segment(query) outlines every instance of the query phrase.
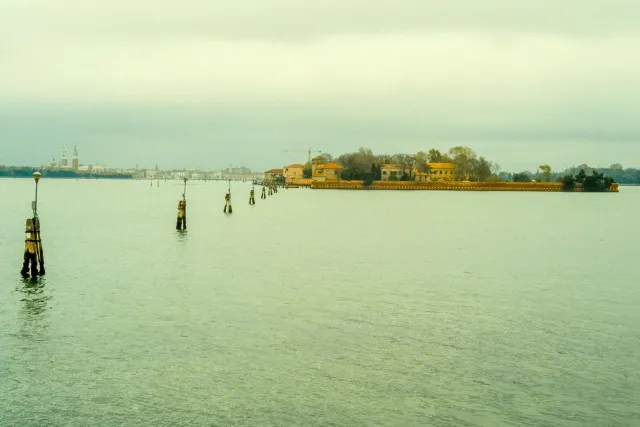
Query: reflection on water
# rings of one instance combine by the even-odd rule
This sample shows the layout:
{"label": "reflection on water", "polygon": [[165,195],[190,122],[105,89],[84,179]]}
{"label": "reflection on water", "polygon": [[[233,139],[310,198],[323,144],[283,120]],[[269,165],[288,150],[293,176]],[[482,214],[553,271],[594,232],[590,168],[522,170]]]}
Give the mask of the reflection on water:
{"label": "reflection on water", "polygon": [[19,300],[23,303],[20,312],[21,325],[18,333],[18,337],[31,341],[44,339],[44,334],[47,328],[46,316],[48,309],[47,305],[52,296],[48,294],[46,287],[46,279],[41,277],[33,279],[22,279],[16,290],[24,296]]}
{"label": "reflection on water", "polygon": [[180,231],[176,231],[177,239],[177,241],[181,243],[185,243],[187,241],[188,235],[187,230],[178,230]]}

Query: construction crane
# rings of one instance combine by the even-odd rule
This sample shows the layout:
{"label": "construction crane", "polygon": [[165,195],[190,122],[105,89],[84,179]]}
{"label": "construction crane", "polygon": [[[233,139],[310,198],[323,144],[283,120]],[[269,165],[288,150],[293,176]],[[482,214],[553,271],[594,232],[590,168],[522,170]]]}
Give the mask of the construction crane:
{"label": "construction crane", "polygon": [[281,150],[285,153],[294,152],[307,152],[308,154],[308,162],[311,168],[312,162],[312,153],[316,153],[320,154],[323,152],[320,150],[315,149],[311,148],[306,149],[308,150]]}

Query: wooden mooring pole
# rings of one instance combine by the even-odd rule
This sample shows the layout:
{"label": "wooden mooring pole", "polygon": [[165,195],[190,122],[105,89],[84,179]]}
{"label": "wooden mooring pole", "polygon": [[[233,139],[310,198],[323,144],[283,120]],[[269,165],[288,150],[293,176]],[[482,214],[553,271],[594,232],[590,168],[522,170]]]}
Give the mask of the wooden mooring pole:
{"label": "wooden mooring pole", "polygon": [[41,241],[40,230],[40,223],[37,211],[38,191],[38,184],[41,176],[39,172],[35,172],[33,175],[36,185],[35,196],[35,201],[32,202],[32,207],[33,213],[32,218],[26,219],[26,225],[24,255],[24,260],[21,272],[23,277],[28,277],[30,272],[32,278],[45,275],[44,255]]}
{"label": "wooden mooring pole", "polygon": [[186,187],[187,179],[185,176],[184,180],[184,184],[183,199],[179,201],[178,206],[178,210],[176,230],[180,231],[186,231],[187,227],[186,212]]}
{"label": "wooden mooring pole", "polygon": [[228,192],[225,196],[225,202],[224,213],[232,214],[233,210],[232,211],[231,196],[230,184],[231,180],[229,178],[229,188]]}

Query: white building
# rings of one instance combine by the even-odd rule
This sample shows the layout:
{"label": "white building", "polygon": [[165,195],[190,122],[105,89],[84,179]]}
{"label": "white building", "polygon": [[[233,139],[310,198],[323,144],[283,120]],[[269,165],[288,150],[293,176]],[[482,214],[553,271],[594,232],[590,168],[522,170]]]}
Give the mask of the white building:
{"label": "white building", "polygon": [[62,156],[60,162],[60,166],[61,168],[65,168],[68,167],[68,151],[66,145],[63,145],[62,154]]}

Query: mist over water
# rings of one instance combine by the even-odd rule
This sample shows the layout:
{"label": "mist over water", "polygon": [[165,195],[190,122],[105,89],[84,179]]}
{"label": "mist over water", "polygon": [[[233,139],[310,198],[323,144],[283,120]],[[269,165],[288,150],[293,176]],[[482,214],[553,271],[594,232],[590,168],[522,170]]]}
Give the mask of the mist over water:
{"label": "mist over water", "polygon": [[30,214],[33,180],[0,180],[0,426],[191,426],[195,425],[326,426],[636,426],[640,424],[640,295],[636,257],[640,230],[635,224],[640,201],[640,188],[624,187],[616,194],[329,191],[286,189],[264,201],[258,198],[254,207],[248,205],[250,184],[232,183],[234,215],[222,214],[227,183],[189,182],[187,192],[188,233],[176,233],[175,222],[183,182],[114,181],[41,180],[39,202],[47,276],[35,282],[20,279],[25,220]]}

